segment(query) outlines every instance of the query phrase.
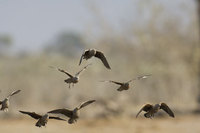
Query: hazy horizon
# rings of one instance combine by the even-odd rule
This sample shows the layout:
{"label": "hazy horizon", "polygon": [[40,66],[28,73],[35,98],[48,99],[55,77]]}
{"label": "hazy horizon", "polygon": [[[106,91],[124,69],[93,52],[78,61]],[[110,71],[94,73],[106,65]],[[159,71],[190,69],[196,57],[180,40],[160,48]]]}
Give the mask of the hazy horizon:
{"label": "hazy horizon", "polygon": [[[134,22],[139,23],[144,23],[148,22],[149,14],[147,6],[141,7],[143,2],[149,3],[147,1],[129,0],[122,1],[118,0],[112,1],[114,0],[92,1],[88,0],[80,1],[82,0],[75,1],[71,0],[49,1],[45,0],[41,1],[37,0],[32,0],[28,1],[20,0],[13,1],[9,0],[0,0],[0,18],[2,18],[0,24],[0,34],[6,34],[10,35],[13,39],[13,51],[23,50],[27,50],[36,51],[40,49],[50,42],[55,36],[64,31],[75,32],[83,34],[89,34],[90,37],[101,34],[102,27],[98,19],[99,15],[100,16],[104,17],[106,22],[110,24],[115,32],[121,32],[120,30],[126,26]],[[188,4],[187,5],[186,12],[191,9],[194,3],[186,0],[177,0],[172,2],[165,0],[163,1],[159,0],[152,2],[164,7],[164,15],[169,16],[173,8],[173,14],[180,16],[182,15],[182,23],[187,23],[188,20],[182,12],[184,5]],[[98,16],[91,10],[92,6],[98,8]],[[140,16],[141,9],[144,11],[143,16]]]}

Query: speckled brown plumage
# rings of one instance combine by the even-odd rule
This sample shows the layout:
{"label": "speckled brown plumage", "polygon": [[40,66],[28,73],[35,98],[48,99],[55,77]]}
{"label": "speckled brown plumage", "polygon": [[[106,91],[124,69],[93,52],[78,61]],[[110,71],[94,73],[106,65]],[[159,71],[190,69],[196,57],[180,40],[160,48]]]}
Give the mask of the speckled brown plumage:
{"label": "speckled brown plumage", "polygon": [[10,104],[9,99],[10,101],[10,97],[20,92],[22,90],[18,90],[14,91],[9,95],[2,101],[0,101],[1,109],[0,110],[5,111],[3,112],[7,112]]}
{"label": "speckled brown plumage", "polygon": [[140,76],[136,78],[130,80],[126,82],[119,82],[110,80],[106,81],[102,81],[105,82],[110,82],[116,84],[121,86],[116,90],[119,91],[128,90],[130,87],[129,83],[135,80],[138,80],[146,78],[149,76],[152,76],[150,75],[142,75],[144,76]]}
{"label": "speckled brown plumage", "polygon": [[73,109],[72,110],[64,108],[60,109],[53,110],[48,112],[48,113],[61,114],[65,115],[65,116],[69,117],[68,123],[71,124],[77,122],[78,119],[80,115],[80,109],[96,101],[94,100],[91,100],[84,102],[80,104],[80,105]]}
{"label": "speckled brown plumage", "polygon": [[69,78],[63,81],[66,82],[68,85],[69,83],[69,89],[71,84],[74,86],[74,84],[78,83],[79,81],[79,77],[82,72],[87,69],[88,66],[92,64],[89,64],[87,65],[73,76],[73,75],[66,71],[62,69],[53,67],[54,66],[49,66],[52,68],[54,68],[59,71],[63,73],[64,73],[69,76]]}
{"label": "speckled brown plumage", "polygon": [[109,65],[107,60],[103,53],[99,51],[98,51],[95,49],[88,49],[84,51],[80,59],[79,66],[84,58],[85,59],[87,60],[93,57],[95,57],[99,58],[107,69],[111,69],[110,65]]}
{"label": "speckled brown plumage", "polygon": [[45,115],[40,115],[34,112],[20,111],[18,112],[31,116],[33,118],[38,120],[35,125],[35,126],[39,127],[46,126],[46,125],[48,121],[48,119],[54,119],[58,120],[67,121],[58,117],[50,116],[49,115],[47,112]]}
{"label": "speckled brown plumage", "polygon": [[137,113],[136,118],[137,118],[139,114],[143,111],[147,112],[143,115],[147,118],[151,118],[154,117],[155,112],[156,113],[161,109],[165,111],[170,117],[175,117],[173,112],[172,111],[168,106],[166,103],[162,103],[158,104],[154,104],[156,105],[151,104],[147,104],[143,106],[141,110]]}

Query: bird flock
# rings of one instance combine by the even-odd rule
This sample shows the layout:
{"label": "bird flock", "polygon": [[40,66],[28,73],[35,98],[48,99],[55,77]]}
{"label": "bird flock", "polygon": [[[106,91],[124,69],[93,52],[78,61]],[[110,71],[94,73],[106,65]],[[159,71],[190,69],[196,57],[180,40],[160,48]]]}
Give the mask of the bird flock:
{"label": "bird flock", "polygon": [[[58,117],[52,115],[55,114],[61,114],[68,117],[68,122],[70,124],[76,123],[79,118],[80,114],[80,110],[85,107],[92,103],[93,103],[97,100],[90,100],[83,102],[77,106],[73,109],[62,108],[49,111],[45,114],[42,115],[34,112],[23,111],[19,111],[20,113],[28,115],[33,118],[37,120],[38,120],[35,125],[35,126],[39,127],[46,126],[47,123],[49,119],[52,119],[66,121],[65,119]],[[137,118],[139,114],[143,111],[147,113],[144,114],[145,118],[149,118],[152,119],[157,112],[162,109],[163,110],[171,117],[175,117],[174,113],[172,111],[168,106],[166,103],[161,103],[157,104],[147,104],[143,105],[143,106],[137,114],[136,117]],[[81,64],[84,59],[87,60],[93,57],[95,57],[101,60],[104,65],[107,69],[111,69],[111,68],[105,56],[102,51],[98,51],[95,49],[88,49],[83,52],[83,53],[80,59],[79,65],[81,65]],[[79,82],[80,78],[80,74],[88,68],[91,64],[88,64],[75,74],[74,76],[68,72],[62,69],[53,66],[49,66],[49,67],[59,71],[67,75],[69,77],[63,81],[68,84],[70,89],[72,83],[72,87]],[[119,82],[111,80],[100,81],[102,82],[106,82],[113,83],[120,86],[116,90],[122,92],[120,91],[128,90],[130,87],[129,83],[135,80],[139,80],[147,78],[152,75],[143,75],[136,78],[134,78],[126,82]],[[15,91],[14,91],[5,98],[4,100],[0,101],[1,108],[0,110],[6,112],[8,111],[9,105],[9,101],[11,97],[12,96],[19,93],[22,90],[17,90]]]}

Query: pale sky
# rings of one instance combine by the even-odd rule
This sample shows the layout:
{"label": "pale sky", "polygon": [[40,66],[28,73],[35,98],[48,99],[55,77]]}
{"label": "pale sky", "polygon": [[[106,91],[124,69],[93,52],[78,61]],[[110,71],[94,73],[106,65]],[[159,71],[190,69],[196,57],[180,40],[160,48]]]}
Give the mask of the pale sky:
{"label": "pale sky", "polygon": [[[18,50],[20,49],[35,50],[39,49],[46,44],[51,40],[58,34],[63,31],[76,31],[84,34],[88,28],[94,32],[98,32],[99,25],[101,25],[97,17],[95,17],[95,13],[91,9],[92,4],[89,3],[92,1],[97,6],[100,11],[98,15],[105,17],[106,21],[112,25],[114,29],[119,30],[123,27],[123,23],[130,23],[141,18],[145,19],[145,17],[152,15],[146,11],[145,16],[141,16],[139,9],[141,3],[151,1],[155,3],[161,3],[166,9],[166,16],[171,13],[181,15],[182,10],[186,10],[184,8],[188,9],[193,8],[194,4],[191,0],[174,0],[172,1],[168,0],[0,0],[0,34],[8,34],[12,36],[14,40],[14,48]],[[187,20],[186,15],[185,20],[186,22]],[[183,17],[184,20],[184,14]]]}

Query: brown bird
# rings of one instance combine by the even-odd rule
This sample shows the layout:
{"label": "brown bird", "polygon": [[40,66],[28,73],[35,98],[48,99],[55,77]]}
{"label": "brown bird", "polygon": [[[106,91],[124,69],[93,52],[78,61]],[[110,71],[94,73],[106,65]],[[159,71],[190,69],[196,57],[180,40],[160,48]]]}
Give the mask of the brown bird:
{"label": "brown bird", "polygon": [[136,78],[130,80],[126,82],[121,83],[123,82],[118,82],[110,80],[106,81],[101,81],[104,82],[109,82],[114,83],[118,85],[120,85],[120,87],[116,90],[119,91],[128,90],[130,88],[129,83],[135,80],[138,80],[147,78],[148,76],[152,76],[150,75],[142,75],[144,76],[140,76]]}
{"label": "brown bird", "polygon": [[75,74],[75,76],[72,75],[66,71],[62,69],[53,67],[54,66],[49,66],[52,68],[54,68],[59,71],[63,73],[64,73],[69,76],[69,78],[63,81],[66,82],[68,85],[69,83],[69,89],[71,84],[74,86],[74,84],[78,83],[80,74],[90,65],[92,64],[89,64],[87,65],[85,67]]}
{"label": "brown bird", "polygon": [[50,111],[47,113],[61,114],[66,116],[69,117],[68,123],[71,124],[77,122],[78,119],[80,115],[80,109],[96,101],[94,100],[90,100],[85,102],[84,102],[80,104],[80,105],[73,109],[72,110],[64,108],[62,109],[58,109]]}
{"label": "brown bird", "polygon": [[49,115],[47,112],[45,115],[41,115],[37,114],[34,112],[18,111],[21,113],[26,114],[30,116],[35,119],[39,119],[38,120],[35,125],[35,126],[39,127],[46,126],[46,125],[48,121],[48,119],[54,119],[58,120],[67,121],[58,117],[49,116]]}
{"label": "brown bird", "polygon": [[16,90],[18,91],[14,91],[9,95],[2,101],[0,101],[0,105],[2,105],[1,109],[0,110],[4,110],[2,111],[7,112],[10,104],[9,100],[11,96],[12,96],[20,92],[22,90]]}
{"label": "brown bird", "polygon": [[169,113],[167,114],[171,117],[175,117],[173,112],[172,111],[168,106],[166,103],[161,103],[159,104],[154,104],[156,105],[151,104],[147,104],[143,106],[141,110],[137,113],[136,118],[137,118],[139,114],[143,111],[147,112],[143,115],[147,118],[151,118],[154,117],[155,112],[156,113],[161,109],[162,109],[167,113]]}
{"label": "brown bird", "polygon": [[84,51],[80,59],[79,66],[81,64],[82,60],[82,59],[86,59],[87,60],[93,57],[97,57],[98,58],[102,61],[104,65],[107,69],[111,69],[110,65],[108,63],[106,58],[103,53],[94,49],[88,49]]}

